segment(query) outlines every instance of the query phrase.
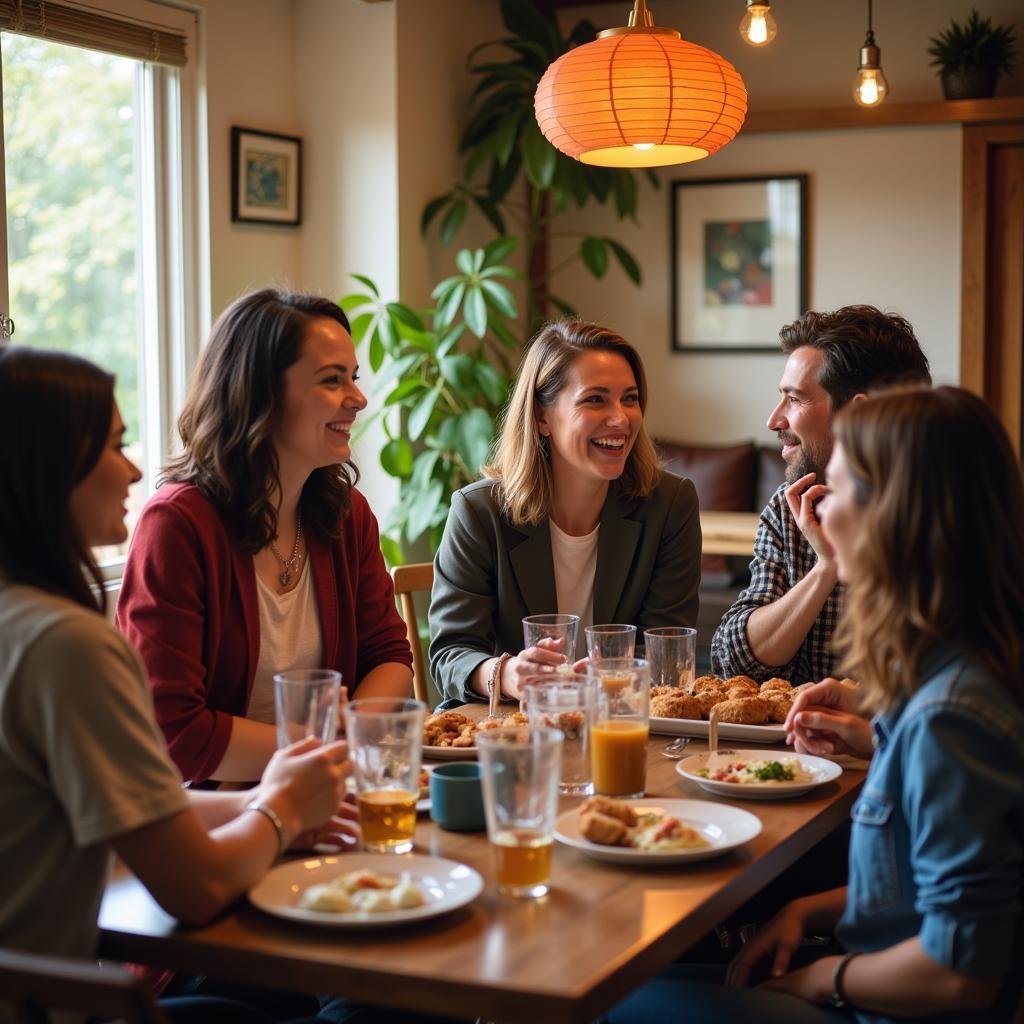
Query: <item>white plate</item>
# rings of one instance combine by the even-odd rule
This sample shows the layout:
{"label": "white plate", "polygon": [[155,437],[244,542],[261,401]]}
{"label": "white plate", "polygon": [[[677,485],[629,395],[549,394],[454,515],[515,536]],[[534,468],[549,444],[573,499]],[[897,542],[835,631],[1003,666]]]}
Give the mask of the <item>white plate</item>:
{"label": "white plate", "polygon": [[762,829],[761,821],[753,814],[731,806],[700,800],[674,799],[629,800],[629,805],[641,813],[660,810],[699,830],[712,843],[709,847],[693,849],[650,851],[597,844],[585,839],[580,832],[578,807],[560,815],[556,821],[554,836],[558,840],[599,860],[640,866],[665,865],[689,861],[699,861],[718,856],[755,838]]}
{"label": "white plate", "polygon": [[738,799],[781,799],[799,795],[838,778],[842,773],[842,767],[826,759],[804,754],[790,753],[779,755],[779,759],[794,759],[799,761],[802,769],[812,775],[812,781],[740,783],[732,783],[707,779],[696,774],[697,770],[707,767],[709,763],[723,765],[731,761],[772,759],[771,753],[761,750],[720,750],[715,754],[705,753],[693,755],[677,762],[676,769],[679,774],[696,783],[708,792]]}
{"label": "white plate", "polygon": [[423,745],[422,750],[423,757],[436,760],[455,761],[476,760],[478,756],[478,751],[476,747],[442,747]]}
{"label": "white plate", "polygon": [[[416,854],[397,855],[389,854],[353,853],[291,861],[272,869],[249,893],[249,900],[259,909],[275,916],[322,926],[368,929],[418,921],[452,911],[472,901],[483,889],[483,878],[472,868],[447,859]],[[339,875],[365,868],[384,874],[399,875],[405,872],[426,892],[427,904],[416,908],[375,913],[362,912],[336,913],[308,910],[296,906],[301,892],[307,886],[328,882]]]}
{"label": "white plate", "polygon": [[[785,730],[783,724],[759,725],[744,725],[720,722],[718,730],[719,738],[724,740],[754,742],[769,744],[782,743],[785,739]],[[653,734],[707,738],[709,729],[709,722],[702,720],[650,717],[650,732]]]}

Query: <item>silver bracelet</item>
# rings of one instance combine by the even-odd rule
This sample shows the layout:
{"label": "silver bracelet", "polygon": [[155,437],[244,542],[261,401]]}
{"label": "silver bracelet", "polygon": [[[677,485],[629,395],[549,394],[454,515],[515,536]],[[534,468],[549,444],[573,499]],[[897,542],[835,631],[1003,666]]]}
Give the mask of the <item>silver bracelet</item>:
{"label": "silver bracelet", "polygon": [[274,829],[278,840],[278,855],[283,854],[288,844],[284,823],[276,811],[268,804],[255,799],[243,809],[248,812],[256,812],[262,814],[270,822]]}

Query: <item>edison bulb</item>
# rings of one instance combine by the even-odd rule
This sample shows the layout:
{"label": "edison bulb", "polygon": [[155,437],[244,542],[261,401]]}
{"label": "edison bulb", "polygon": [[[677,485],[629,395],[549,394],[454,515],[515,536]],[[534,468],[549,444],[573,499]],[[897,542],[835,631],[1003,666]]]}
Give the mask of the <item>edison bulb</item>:
{"label": "edison bulb", "polygon": [[770,11],[770,5],[766,3],[751,3],[739,25],[740,36],[750,45],[757,47],[766,45],[774,39],[777,33],[777,25]]}
{"label": "edison bulb", "polygon": [[873,107],[878,105],[884,100],[888,90],[887,82],[881,67],[860,67],[853,85],[853,96],[858,105],[865,107]]}

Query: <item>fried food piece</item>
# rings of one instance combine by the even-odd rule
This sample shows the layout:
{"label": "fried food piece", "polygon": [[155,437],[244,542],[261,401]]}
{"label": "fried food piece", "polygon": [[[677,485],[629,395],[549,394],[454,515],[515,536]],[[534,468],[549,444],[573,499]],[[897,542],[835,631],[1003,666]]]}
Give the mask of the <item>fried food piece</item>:
{"label": "fried food piece", "polygon": [[702,676],[695,679],[692,689],[693,694],[699,694],[709,689],[723,689],[723,680],[715,676]]}
{"label": "fried food piece", "polygon": [[741,699],[745,699],[750,697],[757,696],[757,691],[753,691],[745,686],[739,685],[730,687],[726,692],[726,697],[731,700]]}
{"label": "fried food piece", "polygon": [[732,699],[721,702],[715,706],[719,721],[733,724],[754,725],[761,725],[767,723],[769,712],[768,701],[760,697],[751,697],[743,699]]}
{"label": "fried food piece", "polygon": [[592,842],[609,846],[624,845],[629,835],[629,828],[618,818],[597,811],[581,812],[580,825],[580,830],[583,837]]}
{"label": "fried food piece", "polygon": [[699,719],[702,713],[700,704],[697,698],[684,692],[678,690],[672,693],[656,697],[651,701],[650,710],[651,715],[655,717],[682,719]]}
{"label": "fried food piece", "polygon": [[791,692],[793,688],[792,683],[788,680],[778,677],[774,677],[761,684],[760,691],[762,695],[769,691]]}
{"label": "fried food piece", "polygon": [[580,809],[581,815],[585,813],[599,813],[617,819],[629,828],[635,827],[638,819],[635,811],[626,801],[618,800],[609,797],[599,796],[591,796],[581,804]]}
{"label": "fried food piece", "polygon": [[766,700],[769,706],[769,721],[773,723],[784,723],[792,706],[792,700],[786,691],[770,691],[763,695],[762,699]]}
{"label": "fried food piece", "polygon": [[756,681],[750,677],[745,675],[739,675],[725,679],[724,684],[727,691],[737,687],[743,687],[748,690],[753,694],[756,694],[760,688]]}
{"label": "fried food piece", "polygon": [[667,685],[659,685],[651,688],[650,693],[650,697],[653,698],[670,694],[676,691],[676,687]]}
{"label": "fried food piece", "polygon": [[701,710],[701,716],[707,718],[712,708],[728,699],[724,691],[720,688],[707,688],[695,696]]}

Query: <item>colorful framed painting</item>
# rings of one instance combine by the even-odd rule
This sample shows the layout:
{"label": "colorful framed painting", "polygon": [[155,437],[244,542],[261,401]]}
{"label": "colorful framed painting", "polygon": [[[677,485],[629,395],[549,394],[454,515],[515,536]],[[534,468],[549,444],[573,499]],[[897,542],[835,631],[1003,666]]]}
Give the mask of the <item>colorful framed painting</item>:
{"label": "colorful framed painting", "polygon": [[672,348],[680,352],[727,352],[778,351],[778,328],[803,314],[807,299],[807,175],[681,180],[673,183],[671,198],[671,281]]}
{"label": "colorful framed painting", "polygon": [[232,221],[287,225],[298,225],[301,220],[301,138],[260,131],[236,126],[231,129],[232,153]]}

